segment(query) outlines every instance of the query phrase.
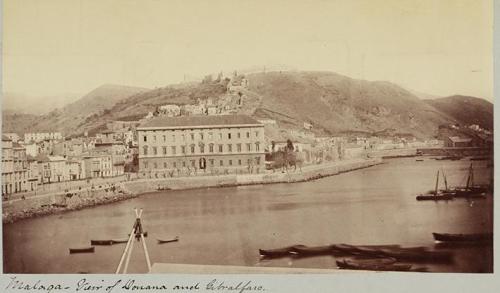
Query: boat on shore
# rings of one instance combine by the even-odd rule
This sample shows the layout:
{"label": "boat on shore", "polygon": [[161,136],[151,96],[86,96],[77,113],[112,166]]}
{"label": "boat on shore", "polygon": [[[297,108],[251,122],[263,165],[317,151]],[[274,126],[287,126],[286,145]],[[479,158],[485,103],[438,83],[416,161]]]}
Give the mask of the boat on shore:
{"label": "boat on shore", "polygon": [[332,245],[322,246],[313,246],[297,245],[292,247],[290,253],[299,256],[307,256],[326,255],[330,255],[332,252]]}
{"label": "boat on shore", "polygon": [[492,242],[493,240],[493,234],[491,233],[486,233],[464,234],[460,234],[438,233],[432,233],[434,238],[436,241],[445,242],[472,242],[470,243],[478,242],[476,243]]}
{"label": "boat on shore", "polygon": [[281,248],[273,249],[259,249],[259,254],[264,257],[273,258],[282,257],[291,255],[291,253],[293,250],[293,246],[290,246]]}
{"label": "boat on shore", "polygon": [[339,269],[344,269],[359,270],[382,271],[409,271],[413,265],[409,264],[400,264],[394,263],[395,261],[391,263],[386,263],[383,261],[376,261],[378,260],[368,262],[364,261],[359,261],[343,259],[344,260],[337,260],[336,263]]}
{"label": "boat on shore", "polygon": [[81,253],[94,253],[95,249],[92,245],[91,247],[87,247],[73,248],[69,248],[69,252],[70,254]]}
{"label": "boat on shore", "polygon": [[159,239],[159,238],[157,239],[158,243],[158,244],[162,244],[166,243],[175,242],[179,241],[179,237],[177,235],[175,238],[169,239]]}

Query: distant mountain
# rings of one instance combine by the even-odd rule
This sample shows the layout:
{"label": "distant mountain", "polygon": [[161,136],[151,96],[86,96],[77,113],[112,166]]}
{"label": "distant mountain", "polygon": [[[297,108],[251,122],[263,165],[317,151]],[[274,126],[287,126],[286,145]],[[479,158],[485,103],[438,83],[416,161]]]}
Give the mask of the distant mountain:
{"label": "distant mountain", "polygon": [[10,92],[6,92],[2,94],[2,108],[4,112],[6,110],[17,113],[34,114],[36,115],[45,114],[53,110],[64,106],[74,101],[78,98],[78,94],[64,94],[45,96],[36,96],[28,95],[17,93]]}
{"label": "distant mountain", "polygon": [[467,125],[476,124],[483,128],[491,130],[493,129],[493,104],[490,102],[483,99],[467,96],[456,95],[452,96],[430,100],[425,100],[425,102],[442,112],[445,113],[454,119],[459,123],[463,125]]}
{"label": "distant mountain", "polygon": [[40,117],[36,124],[33,125],[33,130],[52,129],[68,134],[78,133],[82,125],[85,121],[99,117],[111,109],[118,102],[132,95],[150,90],[143,88],[108,84],[98,87],[74,102],[60,109],[54,110]]}

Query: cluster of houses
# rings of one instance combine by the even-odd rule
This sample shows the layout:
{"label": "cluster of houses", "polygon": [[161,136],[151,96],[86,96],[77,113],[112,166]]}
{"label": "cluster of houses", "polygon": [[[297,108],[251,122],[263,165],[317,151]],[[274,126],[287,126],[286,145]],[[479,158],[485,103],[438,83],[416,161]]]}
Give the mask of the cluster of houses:
{"label": "cluster of houses", "polygon": [[159,106],[154,112],[149,112],[145,118],[145,119],[149,119],[160,116],[167,117],[192,116],[201,115],[226,115],[237,114],[239,110],[242,106],[246,97],[245,92],[249,85],[248,80],[242,75],[235,74],[230,78],[228,78],[227,89],[226,93],[215,99],[211,98],[201,99],[197,99],[196,104],[184,104],[186,105],[168,104]]}
{"label": "cluster of houses", "polygon": [[105,131],[92,137],[65,138],[61,133],[26,133],[22,138],[14,133],[3,133],[2,138],[2,194],[7,195],[12,193],[36,191],[39,185],[76,180],[110,177],[123,175],[125,164],[132,161],[137,154],[137,146],[133,144],[134,139],[132,134],[127,131]]}

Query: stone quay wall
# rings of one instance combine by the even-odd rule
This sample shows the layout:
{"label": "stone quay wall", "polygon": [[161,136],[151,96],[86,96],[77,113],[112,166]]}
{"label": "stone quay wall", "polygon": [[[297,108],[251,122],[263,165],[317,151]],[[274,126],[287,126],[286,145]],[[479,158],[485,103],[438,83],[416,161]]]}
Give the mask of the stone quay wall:
{"label": "stone quay wall", "polygon": [[301,182],[308,181],[345,172],[372,166],[382,163],[382,158],[372,158],[370,159],[363,159],[335,162],[327,164],[316,165],[312,165],[304,167],[300,170],[291,170],[283,173],[277,169],[274,173],[248,174],[237,174],[214,176],[200,176],[147,180],[137,180],[123,183],[124,190],[128,193],[134,193],[138,194],[143,193],[154,192],[160,190],[178,190],[217,187],[223,187],[244,185],[282,183]]}
{"label": "stone quay wall", "polygon": [[416,150],[420,152],[424,155],[447,156],[488,156],[493,154],[493,149],[489,148],[477,147],[458,147],[454,148],[450,147],[445,147],[441,148],[420,148]]}
{"label": "stone quay wall", "polygon": [[23,219],[60,213],[68,211],[77,210],[85,208],[119,201],[138,196],[136,194],[126,193],[119,184],[118,186],[93,190],[73,191],[69,193],[59,193],[47,194],[9,201],[3,202],[2,209],[2,219],[3,223],[11,223]]}

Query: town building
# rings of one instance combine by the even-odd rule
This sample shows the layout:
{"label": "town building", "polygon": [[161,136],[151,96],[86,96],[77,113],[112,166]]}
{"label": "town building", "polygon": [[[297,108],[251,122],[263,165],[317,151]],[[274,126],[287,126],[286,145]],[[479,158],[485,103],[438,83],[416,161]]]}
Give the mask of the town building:
{"label": "town building", "polygon": [[27,142],[33,141],[34,142],[39,142],[45,140],[60,140],[64,138],[60,132],[38,132],[36,133],[25,133],[24,136],[24,141]]}
{"label": "town building", "polygon": [[96,153],[91,155],[87,155],[83,157],[84,174],[85,178],[99,178],[108,177],[112,176],[112,159],[110,154],[104,153]]}
{"label": "town building", "polygon": [[28,164],[27,173],[27,191],[36,191],[38,186],[39,174],[38,162],[37,161],[33,156],[29,155],[27,155],[27,166]]}
{"label": "town building", "polygon": [[47,183],[62,182],[67,180],[66,158],[59,156],[50,156],[42,155],[37,158],[39,165],[39,169],[42,173],[41,174],[41,184]]}
{"label": "town building", "polygon": [[456,136],[448,137],[448,138],[445,145],[447,147],[471,147],[472,145],[472,139],[470,138],[463,138]]}
{"label": "town building", "polygon": [[13,184],[14,186],[13,179],[14,168],[13,157],[13,149],[12,140],[8,137],[2,134],[2,195],[4,196],[8,194],[13,193]]}
{"label": "town building", "polygon": [[24,147],[18,143],[13,141],[8,137],[2,134],[2,195],[5,195],[14,193],[27,191],[28,168],[26,151]]}
{"label": "town building", "polygon": [[251,117],[240,115],[217,115],[210,116],[157,117],[146,122],[137,129],[139,141],[139,176],[146,177],[164,177],[168,173],[172,175],[171,171],[197,171],[223,173],[236,172],[246,170],[252,170],[256,172],[263,170],[264,162],[264,126]]}
{"label": "town building", "polygon": [[3,133],[3,135],[4,135],[10,139],[14,142],[18,142],[20,140],[20,136],[16,133]]}

